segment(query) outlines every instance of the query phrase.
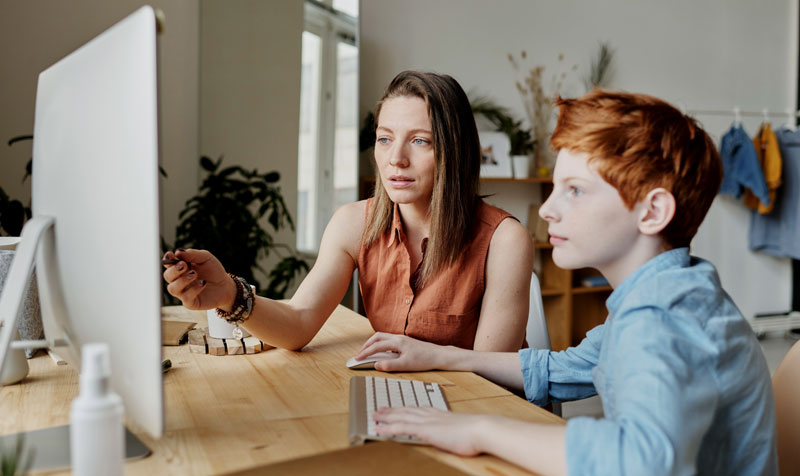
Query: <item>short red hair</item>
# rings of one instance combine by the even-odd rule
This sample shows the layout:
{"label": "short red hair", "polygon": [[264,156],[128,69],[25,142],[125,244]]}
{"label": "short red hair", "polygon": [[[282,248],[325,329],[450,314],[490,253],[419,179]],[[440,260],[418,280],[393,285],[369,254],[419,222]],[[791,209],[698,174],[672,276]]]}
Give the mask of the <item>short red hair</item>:
{"label": "short red hair", "polygon": [[671,192],[676,202],[675,216],[661,234],[669,248],[688,246],[698,229],[720,187],[722,176],[722,163],[713,141],[694,119],[686,116],[668,103],[652,96],[595,89],[581,98],[573,99],[557,98],[556,103],[559,108],[558,120],[550,144],[556,150],[564,148],[570,151],[587,154],[602,178],[617,190],[623,202],[630,209],[653,189],[661,187]]}

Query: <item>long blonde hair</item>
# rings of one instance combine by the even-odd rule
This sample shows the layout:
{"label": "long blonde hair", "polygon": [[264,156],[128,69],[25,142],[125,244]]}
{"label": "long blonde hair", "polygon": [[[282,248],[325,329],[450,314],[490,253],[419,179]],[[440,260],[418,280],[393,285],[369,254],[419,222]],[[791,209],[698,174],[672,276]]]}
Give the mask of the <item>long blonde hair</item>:
{"label": "long blonde hair", "polygon": [[[476,125],[467,96],[456,80],[447,75],[410,71],[404,71],[396,76],[389,85],[376,107],[375,124],[379,123],[381,109],[386,100],[395,97],[417,97],[425,101],[432,127],[434,152],[436,161],[433,189],[429,208],[430,220],[430,234],[417,285],[421,287],[438,272],[452,265],[458,258],[460,253],[471,241],[479,203],[480,144]],[[376,166],[376,185],[372,203],[362,237],[362,242],[366,248],[375,243],[384,233],[391,232],[394,204],[382,185],[380,174]]]}

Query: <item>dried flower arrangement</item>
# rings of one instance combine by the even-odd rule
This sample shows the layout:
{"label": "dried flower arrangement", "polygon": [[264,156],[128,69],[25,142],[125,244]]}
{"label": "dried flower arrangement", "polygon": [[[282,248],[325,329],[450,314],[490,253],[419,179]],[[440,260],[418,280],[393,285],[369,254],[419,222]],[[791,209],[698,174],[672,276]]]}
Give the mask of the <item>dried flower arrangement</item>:
{"label": "dried flower arrangement", "polygon": [[[545,67],[541,65],[536,65],[524,71],[521,63],[527,61],[527,53],[524,49],[517,60],[512,53],[508,53],[508,59],[517,74],[522,76],[516,82],[516,87],[522,99],[526,114],[530,123],[535,143],[534,160],[534,167],[538,175],[545,176],[551,173],[553,157],[548,145],[552,125],[554,109],[554,99],[561,91],[567,76],[567,71],[553,74],[549,79],[549,84],[545,84]],[[559,65],[564,63],[564,55],[559,53],[558,58]],[[570,67],[570,71],[577,71],[577,64]]]}

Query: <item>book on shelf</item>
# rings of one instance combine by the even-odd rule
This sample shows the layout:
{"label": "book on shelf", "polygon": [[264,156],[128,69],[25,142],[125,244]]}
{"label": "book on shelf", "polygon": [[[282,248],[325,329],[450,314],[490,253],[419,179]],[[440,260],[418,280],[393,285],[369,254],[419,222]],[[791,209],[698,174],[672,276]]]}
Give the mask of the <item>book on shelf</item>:
{"label": "book on shelf", "polygon": [[592,276],[583,277],[580,282],[581,286],[586,287],[594,287],[607,286],[610,284],[605,277],[598,275]]}

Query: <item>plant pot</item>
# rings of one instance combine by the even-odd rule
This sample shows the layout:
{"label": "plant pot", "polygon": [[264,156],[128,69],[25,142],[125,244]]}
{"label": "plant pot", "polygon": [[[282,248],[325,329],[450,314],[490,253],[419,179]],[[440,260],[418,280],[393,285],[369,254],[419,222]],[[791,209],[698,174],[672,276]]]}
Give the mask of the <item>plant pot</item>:
{"label": "plant pot", "polygon": [[526,178],[530,177],[531,161],[531,157],[527,155],[512,155],[511,158],[514,178]]}

